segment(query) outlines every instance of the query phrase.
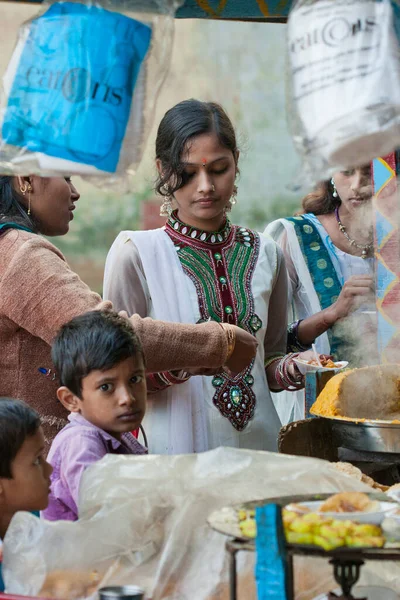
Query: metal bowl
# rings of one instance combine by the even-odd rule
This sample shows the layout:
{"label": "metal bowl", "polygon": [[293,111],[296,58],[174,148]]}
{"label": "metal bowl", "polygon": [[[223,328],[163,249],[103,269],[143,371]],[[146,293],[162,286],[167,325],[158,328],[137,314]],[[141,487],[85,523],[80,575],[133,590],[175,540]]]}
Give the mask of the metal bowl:
{"label": "metal bowl", "polygon": [[353,421],[337,418],[330,418],[332,425],[333,440],[336,446],[354,450],[381,453],[400,454],[400,424],[392,423],[388,421]]}
{"label": "metal bowl", "polygon": [[100,600],[144,600],[145,596],[145,591],[141,588],[134,585],[125,585],[123,586],[112,586],[104,587],[99,589],[99,594]]}

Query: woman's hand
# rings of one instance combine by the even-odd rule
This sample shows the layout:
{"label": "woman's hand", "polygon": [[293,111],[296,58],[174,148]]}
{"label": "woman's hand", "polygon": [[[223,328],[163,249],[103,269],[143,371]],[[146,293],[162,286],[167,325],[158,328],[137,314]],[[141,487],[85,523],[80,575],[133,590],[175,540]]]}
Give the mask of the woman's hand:
{"label": "woman's hand", "polygon": [[234,349],[232,354],[227,361],[225,366],[234,374],[239,373],[244,370],[255,356],[257,351],[258,343],[254,336],[242,329],[236,326],[231,326],[234,328],[236,336]]}
{"label": "woman's hand", "polygon": [[[292,361],[288,366],[288,371],[291,376],[296,380],[303,378],[304,380],[304,375],[301,374],[299,370],[297,365]],[[308,363],[310,361],[315,360],[315,355],[312,350],[308,350],[298,354],[297,358],[303,361]],[[333,360],[333,356],[324,354],[319,354],[318,356],[320,360],[322,359],[326,360],[329,359]]]}
{"label": "woman's hand", "polygon": [[374,287],[374,281],[372,276],[368,275],[354,275],[346,281],[336,302],[324,311],[327,324],[331,327],[340,319],[345,317],[358,308],[362,303],[369,303],[374,301],[373,293]]}

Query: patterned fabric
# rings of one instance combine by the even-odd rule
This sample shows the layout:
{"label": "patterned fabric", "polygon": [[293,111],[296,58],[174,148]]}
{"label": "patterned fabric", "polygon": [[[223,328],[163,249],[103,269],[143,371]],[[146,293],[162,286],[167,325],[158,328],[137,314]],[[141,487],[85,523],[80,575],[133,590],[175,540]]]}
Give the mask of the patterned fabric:
{"label": "patterned fabric", "polygon": [[[166,232],[174,243],[180,262],[185,273],[192,281],[197,291],[201,321],[213,320],[237,325],[254,335],[261,328],[262,322],[254,310],[254,300],[251,289],[252,278],[259,254],[260,242],[259,235],[243,227],[232,226],[228,219],[218,232],[205,232],[188,226],[181,222],[174,211],[166,225]],[[251,372],[254,364],[253,360],[248,368],[233,379],[223,372],[213,378],[213,385],[216,390],[213,399],[213,403],[238,431],[242,431],[254,414],[256,399],[252,389],[254,378]]]}
{"label": "patterned fabric", "polygon": [[[305,217],[299,216],[285,219],[293,223],[300,247],[310,273],[314,287],[321,305],[321,309],[327,308],[337,300],[342,288],[330,255],[316,227]],[[339,342],[331,328],[328,332],[331,350],[331,354],[335,356]]]}

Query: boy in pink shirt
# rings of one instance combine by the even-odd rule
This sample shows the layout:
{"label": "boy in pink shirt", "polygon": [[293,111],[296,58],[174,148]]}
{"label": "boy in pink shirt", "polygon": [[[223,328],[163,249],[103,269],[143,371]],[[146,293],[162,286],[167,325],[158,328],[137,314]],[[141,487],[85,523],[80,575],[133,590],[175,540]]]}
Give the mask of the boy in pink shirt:
{"label": "boy in pink shirt", "polygon": [[109,453],[126,455],[147,453],[147,449],[141,445],[131,432],[139,427],[145,413],[147,396],[144,359],[141,345],[128,320],[112,312],[93,311],[77,317],[62,327],[53,344],[52,357],[61,385],[57,392],[58,399],[70,413],[68,425],[61,430],[52,443],[48,459],[53,468],[51,488],[48,507],[42,514],[48,520],[75,520],[79,517],[77,508],[80,480],[85,468]]}

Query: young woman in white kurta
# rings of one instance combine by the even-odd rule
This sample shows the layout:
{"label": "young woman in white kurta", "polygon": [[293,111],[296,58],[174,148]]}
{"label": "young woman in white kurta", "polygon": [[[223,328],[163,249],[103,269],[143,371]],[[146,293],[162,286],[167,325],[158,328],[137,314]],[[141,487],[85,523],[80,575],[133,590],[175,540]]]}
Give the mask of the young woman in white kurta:
{"label": "young woman in white kurta", "polygon": [[[259,342],[256,358],[247,369],[234,376],[224,371],[205,376],[183,373],[156,374],[148,379],[150,398],[144,425],[148,435],[150,452],[168,454],[205,451],[222,445],[263,450],[276,450],[280,422],[273,404],[269,388],[281,389],[274,372],[278,361],[269,364],[269,357],[283,357],[286,347],[286,312],[287,278],[282,252],[271,238],[231,224],[226,216],[234,189],[238,157],[234,131],[228,118],[219,105],[191,100],[179,104],[166,114],[160,125],[156,146],[157,166],[160,174],[159,189],[163,191],[166,185],[177,207],[170,215],[165,227],[157,230],[140,232],[126,231],[120,233],[110,251],[106,266],[104,290],[105,297],[112,300],[116,309],[170,321],[194,323],[210,319],[238,325],[253,334]],[[293,365],[286,359],[286,375],[294,383],[301,380]]]}

